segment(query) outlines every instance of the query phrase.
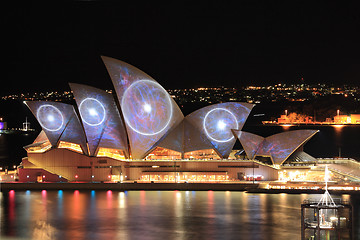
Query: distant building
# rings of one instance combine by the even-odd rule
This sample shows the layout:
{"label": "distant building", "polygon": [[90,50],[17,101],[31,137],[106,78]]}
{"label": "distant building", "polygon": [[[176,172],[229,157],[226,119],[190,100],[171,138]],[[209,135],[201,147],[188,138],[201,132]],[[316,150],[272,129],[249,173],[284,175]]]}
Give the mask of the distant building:
{"label": "distant building", "polygon": [[334,116],[334,121],[332,121],[336,124],[360,124],[360,114],[350,114],[350,116],[346,115],[338,115]]}
{"label": "distant building", "polygon": [[0,130],[6,129],[7,127],[7,122],[0,122]]}
{"label": "distant building", "polygon": [[0,130],[8,129],[7,128],[7,122],[4,122],[2,118],[0,118]]}
{"label": "distant building", "polygon": [[307,116],[299,114],[293,113],[288,114],[290,115],[281,115],[280,118],[277,119],[277,123],[280,124],[304,124],[313,123],[313,120],[311,116]]}
{"label": "distant building", "polygon": [[279,117],[277,122],[280,124],[283,124],[290,123],[290,119],[286,116],[288,115],[281,115],[280,118]]}
{"label": "distant building", "polygon": [[335,116],[334,117],[334,123],[337,124],[347,124],[351,123],[351,117],[350,117],[347,115],[337,115]]}
{"label": "distant building", "polygon": [[354,124],[360,124],[360,114],[353,114],[349,115],[351,116],[351,123]]}

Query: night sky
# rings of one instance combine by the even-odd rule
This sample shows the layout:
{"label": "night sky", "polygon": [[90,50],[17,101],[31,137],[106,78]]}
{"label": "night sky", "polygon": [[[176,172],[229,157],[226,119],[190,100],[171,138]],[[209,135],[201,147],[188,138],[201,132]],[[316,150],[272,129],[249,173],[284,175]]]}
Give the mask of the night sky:
{"label": "night sky", "polygon": [[2,11],[2,38],[5,42],[3,46],[2,65],[3,69],[1,95],[21,92],[69,89],[68,82],[84,83],[103,89],[112,89],[112,83],[99,56],[104,55],[125,61],[139,68],[151,76],[166,88],[186,88],[206,86],[220,86],[237,87],[252,84],[298,83],[302,77],[307,84],[321,82],[339,84],[347,83],[360,85],[360,8],[347,1],[339,1],[335,4],[325,1],[243,1],[239,4],[216,1],[127,1],[102,2],[92,1],[71,2],[64,4],[59,1],[58,5],[36,5],[29,3],[22,5],[18,2]]}

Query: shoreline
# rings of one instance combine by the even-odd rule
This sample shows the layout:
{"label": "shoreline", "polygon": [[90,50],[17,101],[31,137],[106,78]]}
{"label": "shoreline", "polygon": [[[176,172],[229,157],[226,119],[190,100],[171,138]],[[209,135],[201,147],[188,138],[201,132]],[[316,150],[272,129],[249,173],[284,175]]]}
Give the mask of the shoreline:
{"label": "shoreline", "polygon": [[210,190],[219,191],[244,191],[250,188],[258,188],[259,184],[245,183],[81,183],[77,182],[65,183],[47,183],[0,183],[0,191],[19,190],[117,190],[121,191],[134,190],[179,190],[202,191],[206,191]]}
{"label": "shoreline", "polygon": [[[14,190],[24,191],[29,190],[85,190],[89,191],[94,190],[101,190],[108,191],[106,190],[124,191],[135,190],[158,191],[173,191],[175,190],[182,191],[244,191],[248,193],[259,194],[278,194],[282,193],[293,194],[323,194],[325,190],[319,189],[320,190],[308,189],[270,189],[260,188],[258,183],[253,184],[251,183],[0,183],[0,191],[3,192]],[[360,191],[350,190],[329,190],[330,194],[338,195],[343,194],[360,195]]]}

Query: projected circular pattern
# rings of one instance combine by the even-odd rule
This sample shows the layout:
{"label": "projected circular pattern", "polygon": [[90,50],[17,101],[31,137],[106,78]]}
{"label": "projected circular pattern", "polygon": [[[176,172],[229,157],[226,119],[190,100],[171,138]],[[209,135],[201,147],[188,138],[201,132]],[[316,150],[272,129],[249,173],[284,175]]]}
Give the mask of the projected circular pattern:
{"label": "projected circular pattern", "polygon": [[87,98],[83,100],[82,100],[79,106],[79,111],[82,119],[87,125],[92,126],[97,126],[103,123],[105,119],[106,113],[105,109],[102,103],[98,100],[94,98]]}
{"label": "projected circular pattern", "polygon": [[218,142],[227,142],[233,139],[234,137],[230,129],[238,129],[238,123],[236,118],[234,114],[230,111],[224,108],[216,108],[209,111],[205,116],[203,122],[203,127],[206,134],[211,140]]}
{"label": "projected circular pattern", "polygon": [[42,128],[49,131],[57,131],[61,129],[63,127],[64,123],[64,118],[60,110],[54,106],[52,105],[46,104],[39,107],[36,114],[38,120]]}
{"label": "projected circular pattern", "polygon": [[143,135],[155,135],[163,131],[170,123],[172,116],[172,104],[171,99],[167,92],[163,89],[161,85],[154,81],[148,80],[141,80],[133,83],[125,90],[122,100],[121,105],[126,123],[134,131]]}

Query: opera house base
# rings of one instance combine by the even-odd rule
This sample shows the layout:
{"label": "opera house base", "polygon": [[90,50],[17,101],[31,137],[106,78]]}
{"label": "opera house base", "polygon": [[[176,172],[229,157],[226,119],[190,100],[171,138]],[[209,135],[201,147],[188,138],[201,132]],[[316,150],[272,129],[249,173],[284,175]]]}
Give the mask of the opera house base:
{"label": "opera house base", "polygon": [[206,191],[210,190],[217,191],[245,191],[250,188],[257,188],[258,184],[250,182],[246,183],[82,183],[78,182],[66,183],[53,183],[48,182],[42,183],[0,183],[1,191],[20,190],[82,190],[86,191],[95,190],[111,190],[118,191],[141,190],[168,190],[191,191]]}
{"label": "opera house base", "polygon": [[[283,193],[292,194],[324,194],[324,189],[308,189],[304,188],[300,189],[268,189],[263,187],[261,182],[228,182],[206,183],[161,183],[157,182],[143,183],[125,182],[121,183],[105,182],[104,183],[98,182],[89,183],[87,182],[44,182],[40,183],[30,182],[2,182],[0,185],[0,191],[6,192],[12,190],[20,190],[18,191],[33,190],[37,191],[46,190],[79,190],[83,191],[100,190],[109,191],[107,190],[118,191],[144,190],[149,191],[171,191],[175,190],[184,191],[245,191],[252,194],[279,194]],[[329,193],[336,195],[346,194],[353,195],[360,195],[360,191],[352,190],[333,190]]]}
{"label": "opera house base", "polygon": [[139,183],[143,182],[182,183],[213,183],[239,181],[250,180],[258,180],[273,181],[278,179],[278,169],[261,163],[256,161],[244,160],[190,160],[186,159],[170,160],[117,160],[107,157],[91,157],[63,148],[54,148],[42,153],[34,153],[28,152],[28,157],[23,159],[22,166],[18,168],[19,182],[75,182],[112,182],[135,181]]}

